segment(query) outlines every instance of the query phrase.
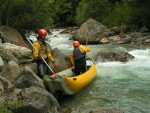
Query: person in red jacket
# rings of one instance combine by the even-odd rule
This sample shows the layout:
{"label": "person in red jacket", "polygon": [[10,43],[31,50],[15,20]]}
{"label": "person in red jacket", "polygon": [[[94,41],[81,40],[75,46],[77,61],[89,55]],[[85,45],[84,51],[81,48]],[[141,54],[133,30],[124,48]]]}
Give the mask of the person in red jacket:
{"label": "person in red jacket", "polygon": [[85,72],[86,70],[86,52],[90,52],[90,48],[89,47],[80,45],[79,41],[74,41],[73,43],[74,49],[70,56],[70,60],[72,64],[73,65],[75,70],[75,74],[78,75]]}

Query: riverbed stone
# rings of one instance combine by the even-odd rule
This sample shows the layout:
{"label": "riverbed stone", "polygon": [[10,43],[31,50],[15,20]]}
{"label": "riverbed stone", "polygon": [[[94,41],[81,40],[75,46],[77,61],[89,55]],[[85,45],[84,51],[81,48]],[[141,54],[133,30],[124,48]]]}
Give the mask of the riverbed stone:
{"label": "riverbed stone", "polygon": [[88,113],[124,113],[122,110],[114,108],[109,108],[111,109],[107,108],[109,109],[104,109],[95,111],[91,111]]}

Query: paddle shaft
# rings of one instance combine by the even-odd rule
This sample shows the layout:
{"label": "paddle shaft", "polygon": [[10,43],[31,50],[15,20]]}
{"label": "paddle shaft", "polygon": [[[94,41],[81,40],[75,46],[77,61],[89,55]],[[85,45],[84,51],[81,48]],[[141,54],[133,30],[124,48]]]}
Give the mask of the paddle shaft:
{"label": "paddle shaft", "polygon": [[86,47],[88,44],[88,37],[86,40]]}
{"label": "paddle shaft", "polygon": [[[52,73],[52,74],[56,74],[54,72],[45,60],[42,58],[42,59],[46,65],[50,70]],[[26,38],[28,41],[38,54],[40,54],[36,48],[34,46],[28,38],[26,36]]]}

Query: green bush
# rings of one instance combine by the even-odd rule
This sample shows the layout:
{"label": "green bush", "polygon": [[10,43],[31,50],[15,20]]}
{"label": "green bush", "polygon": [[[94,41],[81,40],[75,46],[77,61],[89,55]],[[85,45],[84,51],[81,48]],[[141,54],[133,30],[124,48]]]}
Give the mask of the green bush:
{"label": "green bush", "polygon": [[110,14],[106,16],[104,18],[103,16],[102,22],[106,25],[110,27],[114,26],[129,25],[131,24],[132,20],[132,11],[130,7],[128,6],[126,5],[128,4],[117,4],[115,8],[112,12],[108,13]]}
{"label": "green bush", "polygon": [[14,113],[10,110],[16,108],[17,108],[22,106],[22,104],[18,103],[14,103],[16,102],[12,103],[4,102],[4,103],[0,105],[0,113]]}
{"label": "green bush", "polygon": [[110,3],[106,0],[99,0],[101,1],[95,0],[90,0],[92,1],[86,0],[82,0],[77,8],[76,14],[77,12],[76,18],[76,22],[79,26],[80,25],[87,20],[87,19],[92,18],[100,22],[102,21],[102,17],[108,14],[108,13],[111,8]]}

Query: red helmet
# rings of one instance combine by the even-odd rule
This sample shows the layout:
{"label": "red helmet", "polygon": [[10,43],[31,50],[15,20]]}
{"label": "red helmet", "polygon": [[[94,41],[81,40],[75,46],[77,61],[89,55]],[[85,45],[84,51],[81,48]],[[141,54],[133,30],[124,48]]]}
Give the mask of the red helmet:
{"label": "red helmet", "polygon": [[49,33],[44,29],[39,29],[38,32],[38,34],[42,36],[43,35],[47,35]]}
{"label": "red helmet", "polygon": [[74,41],[73,44],[74,47],[78,47],[80,45],[79,41]]}

